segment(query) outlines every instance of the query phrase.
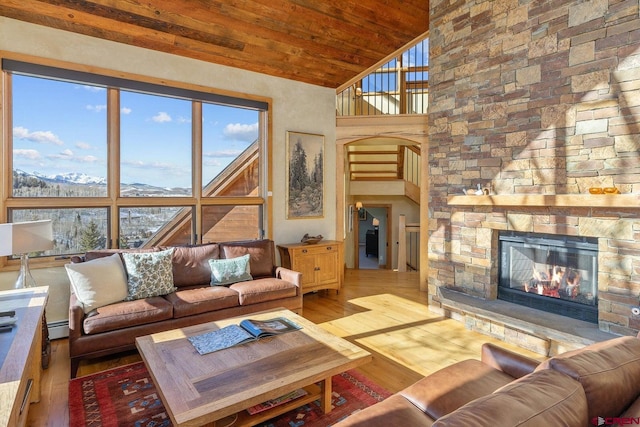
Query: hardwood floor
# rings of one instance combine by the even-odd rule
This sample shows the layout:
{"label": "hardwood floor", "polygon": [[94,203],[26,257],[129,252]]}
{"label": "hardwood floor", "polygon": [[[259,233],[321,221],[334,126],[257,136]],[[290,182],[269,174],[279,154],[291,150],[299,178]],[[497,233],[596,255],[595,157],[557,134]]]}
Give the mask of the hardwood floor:
{"label": "hardwood floor", "polygon": [[[389,270],[346,270],[344,287],[337,295],[335,291],[321,291],[304,295],[304,317],[371,352],[374,360],[360,369],[365,375],[392,392],[399,391],[426,375],[454,362],[470,358],[479,358],[481,343],[493,342],[535,358],[541,356],[478,333],[466,330],[460,322],[435,315],[428,310],[426,293],[419,291],[418,272],[400,273]],[[33,427],[48,426],[63,427],[69,425],[68,404],[69,360],[67,339],[53,340],[50,367],[44,371],[42,379],[42,400],[30,406],[28,425]],[[77,376],[85,375],[141,360],[137,353],[131,353],[82,363]]]}

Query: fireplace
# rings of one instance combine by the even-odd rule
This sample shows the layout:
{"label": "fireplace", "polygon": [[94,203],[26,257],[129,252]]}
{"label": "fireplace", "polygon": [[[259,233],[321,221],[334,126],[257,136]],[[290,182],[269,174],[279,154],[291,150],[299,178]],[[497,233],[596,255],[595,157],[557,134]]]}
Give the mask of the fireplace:
{"label": "fireplace", "polygon": [[598,323],[597,295],[598,260],[598,246],[597,239],[593,238],[514,232],[509,231],[499,233],[499,274],[498,299],[504,300],[536,309],[594,323]]}

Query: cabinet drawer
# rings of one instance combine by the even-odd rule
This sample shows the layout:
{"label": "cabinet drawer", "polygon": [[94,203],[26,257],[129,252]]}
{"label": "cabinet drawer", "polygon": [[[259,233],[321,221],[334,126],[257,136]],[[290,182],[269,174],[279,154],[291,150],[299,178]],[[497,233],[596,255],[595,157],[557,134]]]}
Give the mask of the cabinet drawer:
{"label": "cabinet drawer", "polygon": [[294,251],[299,255],[315,255],[332,252],[336,252],[338,248],[334,245],[328,245],[324,246],[317,246],[305,248],[305,247],[298,248]]}

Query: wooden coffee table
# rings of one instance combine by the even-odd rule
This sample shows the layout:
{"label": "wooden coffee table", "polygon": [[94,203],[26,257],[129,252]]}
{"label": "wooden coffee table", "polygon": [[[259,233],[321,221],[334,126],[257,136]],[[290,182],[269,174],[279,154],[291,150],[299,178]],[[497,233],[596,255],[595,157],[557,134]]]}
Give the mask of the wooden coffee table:
{"label": "wooden coffee table", "polygon": [[[198,426],[210,424],[237,413],[239,417],[233,426],[250,426],[266,420],[307,403],[320,399],[322,409],[328,413],[331,409],[331,377],[372,360],[370,353],[339,337],[333,335],[311,322],[288,310],[283,309],[263,312],[140,337],[136,338],[136,345],[156,385],[161,398],[174,426]],[[229,324],[237,324],[244,318],[263,320],[276,317],[285,317],[302,326],[301,330],[287,333],[204,355],[200,355],[186,337],[218,329]],[[246,409],[267,400],[278,397],[299,388],[305,388],[309,394],[296,400],[250,417]]]}

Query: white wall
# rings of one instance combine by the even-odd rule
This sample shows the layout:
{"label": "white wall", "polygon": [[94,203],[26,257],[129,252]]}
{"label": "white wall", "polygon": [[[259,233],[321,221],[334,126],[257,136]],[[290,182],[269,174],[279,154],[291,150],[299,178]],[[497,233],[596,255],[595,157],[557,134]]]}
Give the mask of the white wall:
{"label": "white wall", "polygon": [[[6,18],[0,16],[0,50],[25,54],[131,73],[183,82],[272,98],[272,136],[274,162],[273,177],[273,202],[271,207],[274,227],[272,235],[276,243],[298,242],[305,233],[313,235],[321,234],[328,239],[336,238],[335,162],[335,133],[336,129],[335,106],[335,90],[232,68],[98,39]],[[325,182],[324,219],[286,220],[286,170],[284,166],[286,142],[286,131],[297,131],[325,135]],[[40,285],[49,284],[55,288],[68,286],[64,274],[50,274],[55,280],[50,283],[38,279],[42,274],[34,270],[34,275]],[[0,273],[0,289],[11,288],[17,272]],[[48,306],[48,321],[57,320],[60,309],[54,314]]]}

